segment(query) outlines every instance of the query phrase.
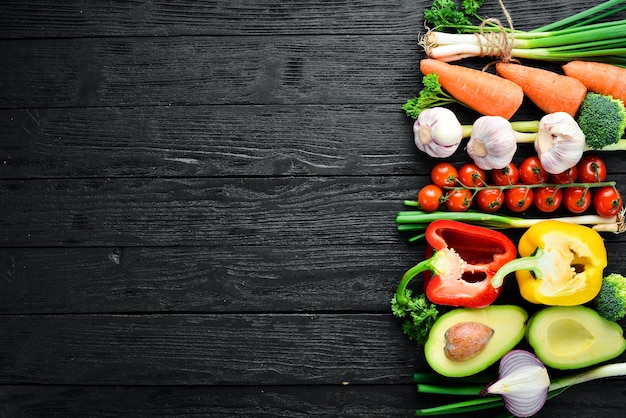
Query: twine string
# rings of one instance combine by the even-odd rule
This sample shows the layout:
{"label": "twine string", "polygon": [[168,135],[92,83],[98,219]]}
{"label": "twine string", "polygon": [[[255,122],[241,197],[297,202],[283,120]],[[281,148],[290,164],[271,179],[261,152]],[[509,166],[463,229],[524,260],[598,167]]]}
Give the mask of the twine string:
{"label": "twine string", "polygon": [[[514,39],[514,33],[512,20],[510,15],[503,4],[502,0],[498,1],[506,18],[510,31],[509,33],[499,20],[494,18],[489,18],[482,21],[476,34],[480,48],[480,56],[498,56],[501,61],[507,62],[518,61],[513,58],[512,54]],[[493,24],[499,29],[497,31],[485,30],[486,25]],[[483,38],[486,42],[486,45],[483,41]]]}

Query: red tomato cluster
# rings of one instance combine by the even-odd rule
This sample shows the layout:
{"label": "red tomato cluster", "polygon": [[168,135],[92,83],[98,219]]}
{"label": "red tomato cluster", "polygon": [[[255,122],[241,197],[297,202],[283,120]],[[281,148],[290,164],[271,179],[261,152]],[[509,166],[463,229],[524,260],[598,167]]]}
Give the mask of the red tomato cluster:
{"label": "red tomato cluster", "polygon": [[600,216],[616,216],[622,208],[622,196],[614,186],[595,186],[595,184],[605,182],[607,174],[606,164],[599,156],[585,155],[578,164],[567,171],[556,175],[547,173],[543,168],[537,156],[528,157],[517,167],[513,162],[503,169],[486,172],[472,163],[464,164],[458,169],[448,162],[441,162],[435,165],[431,172],[432,183],[421,189],[418,194],[418,202],[422,210],[431,212],[440,208],[443,203],[448,211],[467,211],[475,203],[480,211],[492,213],[504,207],[513,212],[523,212],[533,206],[542,212],[552,212],[563,206],[571,213],[583,213],[592,206]]}

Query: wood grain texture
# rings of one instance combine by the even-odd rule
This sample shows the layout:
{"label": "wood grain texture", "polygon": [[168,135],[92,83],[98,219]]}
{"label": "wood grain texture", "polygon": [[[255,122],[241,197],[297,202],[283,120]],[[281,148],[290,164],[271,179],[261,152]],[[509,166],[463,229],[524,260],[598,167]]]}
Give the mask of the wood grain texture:
{"label": "wood grain texture", "polygon": [[191,177],[220,176],[346,175],[407,174],[424,173],[427,165],[416,164],[417,149],[407,138],[412,136],[411,123],[398,105],[342,105],[262,106],[186,106],[182,107],[25,109],[0,111],[0,129],[7,134],[2,139],[0,177],[8,178],[77,177]]}
{"label": "wood grain texture", "polygon": [[262,385],[258,386],[214,386],[116,387],[87,387],[66,386],[56,387],[18,386],[0,387],[0,409],[8,416],[40,416],[64,418],[75,416],[122,418],[131,416],[144,417],[193,417],[204,416],[230,418],[235,417],[306,417],[311,415],[352,417],[359,418],[364,416],[387,418],[393,416],[410,416],[412,412],[411,403],[415,393],[413,385],[355,385],[289,386]]}
{"label": "wood grain texture", "polygon": [[[364,0],[345,2],[318,0],[311,1],[301,0],[286,2],[278,0],[207,0],[190,2],[184,1],[116,1],[72,0],[36,1],[4,0],[0,17],[0,38],[30,38],[142,36],[221,35],[314,35],[327,34],[340,35],[413,33],[420,28],[422,10],[430,5],[430,0]],[[512,16],[516,28],[532,29],[539,26],[548,15],[555,20],[582,10],[587,4],[558,1],[549,3],[534,1],[506,0],[506,8]],[[497,2],[486,1],[482,9],[487,16],[505,20]],[[527,12],[533,10],[540,19]]]}
{"label": "wood grain texture", "polygon": [[402,334],[391,314],[265,314],[251,315],[175,315],[4,315],[0,316],[0,324],[4,332],[0,354],[1,384],[23,383],[48,384],[114,385],[122,382],[126,385],[271,385],[365,383],[409,383],[413,369],[419,367],[420,359],[414,344]]}
{"label": "wood grain texture", "polygon": [[[435,395],[417,394],[413,385],[347,385],[282,386],[278,385],[242,386],[169,386],[137,387],[115,386],[35,386],[25,385],[0,387],[0,410],[7,416],[66,418],[70,416],[125,418],[130,416],[153,417],[195,417],[200,416],[223,417],[308,417],[312,415],[352,417],[389,417],[412,416],[414,408],[441,405],[441,398]],[[620,386],[609,380],[571,388],[565,393],[550,401],[535,418],[559,418],[618,417],[626,404],[626,399]],[[485,417],[485,412],[462,415],[471,418]],[[606,397],[597,397],[598,392],[606,393]],[[495,414],[503,412],[504,408],[494,410]]]}
{"label": "wood grain texture", "polygon": [[364,245],[347,246],[335,245],[313,246],[304,243],[291,247],[240,246],[190,247],[107,247],[35,248],[0,248],[0,275],[3,285],[0,295],[0,313],[31,314],[145,312],[258,313],[270,310],[276,312],[389,312],[389,303],[398,279],[411,262],[417,262],[417,251],[424,251],[421,245],[368,246]]}
{"label": "wood grain texture", "polygon": [[1,58],[4,62],[0,70],[0,108],[138,106],[159,106],[209,104],[233,105],[250,104],[311,104],[398,103],[415,94],[414,87],[418,79],[417,61],[407,57],[419,55],[415,36],[406,35],[390,36],[368,35],[354,36],[325,36],[268,37],[87,38],[0,41]]}
{"label": "wood grain texture", "polygon": [[[403,197],[410,195],[406,179],[389,177],[352,177],[326,178],[286,177],[282,178],[159,179],[147,181],[134,179],[116,179],[24,181],[2,181],[0,189],[5,197],[1,242],[3,246],[117,246],[150,245],[158,246],[293,245],[302,242],[317,245],[397,242],[393,219]],[[37,195],[38,205],[28,204]]]}

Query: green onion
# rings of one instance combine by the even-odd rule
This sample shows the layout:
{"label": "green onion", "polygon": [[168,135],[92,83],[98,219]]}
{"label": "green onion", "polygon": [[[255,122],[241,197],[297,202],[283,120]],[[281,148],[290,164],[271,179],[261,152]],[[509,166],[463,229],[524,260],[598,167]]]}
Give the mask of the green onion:
{"label": "green onion", "polygon": [[497,407],[504,406],[504,401],[498,397],[486,397],[482,398],[477,398],[465,401],[457,402],[435,407],[419,409],[415,411],[415,416],[434,416],[446,414],[459,414],[483,410]]}
{"label": "green onion", "polygon": [[626,363],[615,363],[600,366],[590,369],[571,375],[554,379],[550,387],[550,391],[566,389],[574,385],[584,383],[586,382],[603,378],[626,376]]}
{"label": "green onion", "polygon": [[[484,56],[496,56],[504,58],[518,58],[555,61],[590,60],[606,62],[626,67],[626,19],[604,22],[608,18],[626,10],[626,0],[609,0],[571,16],[529,31],[514,30],[492,20],[481,20],[481,25],[467,24],[469,18],[459,23],[446,21],[426,21],[436,28],[428,32],[420,42],[429,57],[448,62],[469,57]],[[442,5],[435,1],[432,8],[451,8],[449,2]],[[459,33],[445,33],[445,29],[452,29]]]}
{"label": "green onion", "polygon": [[[397,213],[395,220],[398,232],[416,232],[425,230],[430,223],[439,219],[447,219],[459,221],[494,229],[503,229],[528,228],[537,223],[546,220],[542,218],[526,218],[486,213],[475,211],[457,212],[439,211],[429,212],[417,210],[411,211],[401,211]],[[587,225],[599,232],[606,232],[621,233],[626,231],[626,226],[624,218],[626,208],[614,217],[606,217],[594,215],[565,216],[551,219],[574,224]],[[422,239],[424,234],[420,233],[409,238],[409,242],[414,242]],[[415,201],[405,201],[405,205],[415,207]]]}

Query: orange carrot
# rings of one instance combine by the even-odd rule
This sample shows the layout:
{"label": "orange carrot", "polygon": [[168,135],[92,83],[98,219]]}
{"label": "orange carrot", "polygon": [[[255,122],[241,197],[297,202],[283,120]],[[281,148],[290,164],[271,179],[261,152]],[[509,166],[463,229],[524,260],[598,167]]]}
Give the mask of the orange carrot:
{"label": "orange carrot", "polygon": [[496,70],[499,75],[520,85],[525,94],[538,108],[547,113],[562,112],[575,116],[579,108],[587,93],[587,89],[585,85],[577,79],[566,75],[562,75],[555,72],[544,69],[511,63],[500,62],[496,64]]}
{"label": "orange carrot", "polygon": [[626,68],[620,67],[614,65],[597,62],[579,61],[572,61],[562,66],[564,73],[579,80],[586,86],[589,91],[600,94],[611,96],[616,99],[620,99],[626,104]]}
{"label": "orange carrot", "polygon": [[459,101],[483,115],[501,116],[509,120],[521,105],[524,97],[521,87],[510,81],[493,74],[460,65],[454,65],[434,59],[421,59],[420,64],[420,71],[425,75],[432,73],[437,73],[442,88]]}

